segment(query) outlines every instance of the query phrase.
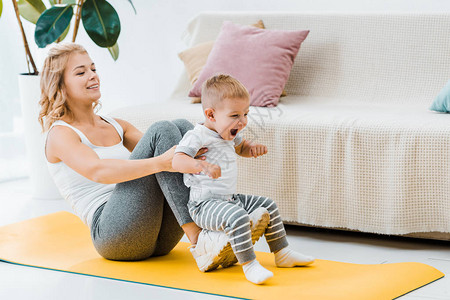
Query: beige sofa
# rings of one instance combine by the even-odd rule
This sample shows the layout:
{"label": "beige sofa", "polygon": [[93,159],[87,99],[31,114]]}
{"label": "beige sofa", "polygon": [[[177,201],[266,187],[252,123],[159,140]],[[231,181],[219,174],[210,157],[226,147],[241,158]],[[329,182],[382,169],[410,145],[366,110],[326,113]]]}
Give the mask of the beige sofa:
{"label": "beige sofa", "polygon": [[[301,46],[285,88],[287,94],[276,108],[251,107],[249,123],[244,136],[267,145],[270,153],[257,159],[239,159],[239,192],[265,195],[273,198],[278,204],[283,220],[289,223],[393,235],[407,235],[450,240],[450,115],[431,112],[427,109],[440,90],[450,78],[450,14],[362,14],[281,12],[210,12],[197,15],[187,26],[185,37],[187,48],[216,38],[224,19],[241,24],[251,24],[262,18],[267,29],[299,30],[310,29],[310,34]],[[190,85],[185,72],[181,77],[172,96],[163,103],[123,108],[111,115],[130,121],[143,131],[156,120],[185,118],[193,122],[202,121],[201,105],[190,103],[188,96]]]}

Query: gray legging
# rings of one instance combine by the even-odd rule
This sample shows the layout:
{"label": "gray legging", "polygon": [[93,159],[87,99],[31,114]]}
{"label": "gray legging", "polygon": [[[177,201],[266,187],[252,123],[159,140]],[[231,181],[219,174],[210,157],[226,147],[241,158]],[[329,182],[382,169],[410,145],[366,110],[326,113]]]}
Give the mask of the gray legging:
{"label": "gray legging", "polygon": [[[111,196],[107,202],[97,209],[93,217],[91,236],[95,247],[99,254],[107,259],[128,261],[133,260],[140,260],[155,256],[165,255],[171,251],[183,236],[183,232],[180,226],[192,221],[188,211],[187,204],[189,197],[189,189],[183,184],[183,175],[179,173],[162,172],[130,181],[117,184]],[[129,159],[141,159],[154,157],[162,154],[173,146],[178,144],[184,134],[194,126],[186,120],[176,120],[172,121],[160,121],[153,124],[143,136],[131,154]]]}

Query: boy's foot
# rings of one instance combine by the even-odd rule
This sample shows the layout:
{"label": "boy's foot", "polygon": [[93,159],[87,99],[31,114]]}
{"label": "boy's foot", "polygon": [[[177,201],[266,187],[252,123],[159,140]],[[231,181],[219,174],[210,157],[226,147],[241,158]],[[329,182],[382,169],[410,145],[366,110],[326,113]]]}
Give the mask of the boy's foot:
{"label": "boy's foot", "polygon": [[283,267],[288,268],[298,266],[305,266],[309,265],[313,263],[315,259],[313,257],[305,255],[302,254],[294,251],[286,247],[275,253],[275,263],[277,267]]}
{"label": "boy's foot", "polygon": [[246,277],[249,281],[255,284],[261,284],[263,283],[270,278],[273,277],[273,273],[262,266],[261,266],[259,262],[256,259],[244,265],[243,266],[243,270]]}
{"label": "boy's foot", "polygon": [[[196,261],[200,271],[205,272],[217,269],[220,265],[224,268],[229,267],[237,263],[237,259],[232,249],[228,238],[224,232],[212,231],[203,229],[200,233],[198,238],[197,245],[190,248],[190,250]],[[265,208],[259,208],[249,214],[252,233],[252,240],[253,244],[263,235],[270,220],[270,216],[268,212]]]}
{"label": "boy's foot", "polygon": [[[270,221],[270,215],[268,211],[264,207],[259,207],[249,214],[252,240],[252,244],[255,244],[259,239],[265,232],[268,225]],[[224,269],[225,268],[229,267],[237,263],[238,261],[229,243],[222,253],[228,257],[221,264]]]}
{"label": "boy's foot", "polygon": [[[223,232],[216,231],[212,231],[203,229],[198,236],[198,240],[196,245],[191,247],[190,250],[196,261],[198,267],[200,271],[205,272],[213,270],[223,263],[225,264],[227,260],[234,260],[228,254],[227,248],[231,249],[227,235]],[[234,253],[232,252],[235,260]]]}
{"label": "boy's foot", "polygon": [[250,223],[252,234],[252,242],[254,245],[265,232],[270,221],[270,215],[267,209],[263,207],[259,207],[249,214],[250,219]]}

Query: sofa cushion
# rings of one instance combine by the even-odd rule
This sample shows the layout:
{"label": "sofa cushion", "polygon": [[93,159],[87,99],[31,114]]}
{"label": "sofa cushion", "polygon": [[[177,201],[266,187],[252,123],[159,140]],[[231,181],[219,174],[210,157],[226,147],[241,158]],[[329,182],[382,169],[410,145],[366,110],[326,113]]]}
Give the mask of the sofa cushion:
{"label": "sofa cushion", "polygon": [[[187,49],[183,51],[178,54],[179,58],[183,61],[189,80],[192,85],[197,81],[199,75],[206,63],[208,56],[212,49],[215,41],[209,41],[207,42],[201,43],[191,48]],[[191,97],[191,103],[201,103],[201,98],[199,97]]]}
{"label": "sofa cushion", "polygon": [[[194,85],[198,78],[203,68],[206,64],[208,57],[214,45],[214,41],[207,41],[209,42],[204,42],[183,51],[178,54],[179,58],[183,61],[191,85]],[[259,21],[251,25],[257,28],[265,29],[263,21],[259,19]],[[199,97],[191,97],[191,103],[201,103],[201,98]],[[285,90],[283,90],[281,96],[286,96]]]}
{"label": "sofa cushion", "polygon": [[190,97],[200,97],[202,83],[213,75],[220,73],[228,74],[240,80],[247,88],[251,96],[251,106],[276,106],[290,73],[295,58],[300,48],[301,43],[305,40],[310,31],[306,30],[300,31],[265,30],[248,26],[239,25],[225,21],[205,65],[189,94]]}
{"label": "sofa cushion", "polygon": [[441,112],[449,113],[450,111],[450,82],[449,80],[444,88],[443,88],[435,99],[430,108],[430,110]]}

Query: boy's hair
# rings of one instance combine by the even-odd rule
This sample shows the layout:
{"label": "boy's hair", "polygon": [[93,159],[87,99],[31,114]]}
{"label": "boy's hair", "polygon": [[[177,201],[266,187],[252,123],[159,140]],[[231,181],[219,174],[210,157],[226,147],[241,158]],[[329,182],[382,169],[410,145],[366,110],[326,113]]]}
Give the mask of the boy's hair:
{"label": "boy's hair", "polygon": [[246,88],[241,82],[229,75],[224,74],[220,74],[212,77],[205,81],[202,86],[202,91],[201,95],[203,109],[212,107],[213,108],[224,99],[236,98],[240,99],[251,98]]}

